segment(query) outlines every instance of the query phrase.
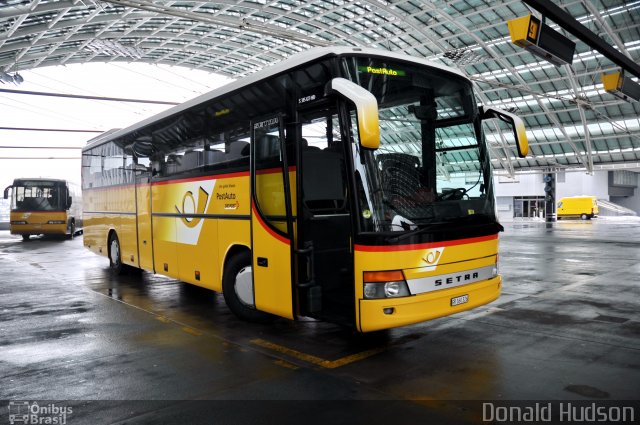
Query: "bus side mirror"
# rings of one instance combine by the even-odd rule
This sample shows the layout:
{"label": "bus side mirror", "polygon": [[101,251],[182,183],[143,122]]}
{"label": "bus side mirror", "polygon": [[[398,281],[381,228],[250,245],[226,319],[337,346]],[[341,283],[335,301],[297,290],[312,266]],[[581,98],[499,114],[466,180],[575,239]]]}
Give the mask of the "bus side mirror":
{"label": "bus side mirror", "polygon": [[4,199],[8,199],[9,197],[9,191],[12,187],[13,186],[9,186],[4,189]]}
{"label": "bus side mirror", "polygon": [[360,144],[363,148],[372,149],[378,149],[380,144],[380,131],[378,113],[378,105],[375,96],[370,92],[356,84],[344,78],[335,78],[328,82],[325,88],[325,94],[327,95],[335,93],[347,100],[355,104],[356,107]]}
{"label": "bus side mirror", "polygon": [[523,120],[514,114],[499,109],[491,108],[486,108],[480,107],[481,116],[480,114],[482,120],[496,118],[508,124],[512,127],[519,157],[524,158],[528,155],[529,145]]}
{"label": "bus side mirror", "polygon": [[67,208],[69,208],[72,204],[72,198],[71,196],[67,196]]}

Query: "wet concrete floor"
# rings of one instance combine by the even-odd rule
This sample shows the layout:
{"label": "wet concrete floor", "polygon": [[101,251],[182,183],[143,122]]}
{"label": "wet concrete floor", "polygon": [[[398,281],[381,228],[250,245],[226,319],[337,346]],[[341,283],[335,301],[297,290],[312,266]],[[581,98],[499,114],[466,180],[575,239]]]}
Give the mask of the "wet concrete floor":
{"label": "wet concrete floor", "polygon": [[[501,239],[500,266],[504,281],[503,295],[494,303],[459,315],[371,335],[359,335],[323,322],[278,320],[266,326],[237,320],[228,310],[221,295],[146,272],[113,277],[108,271],[108,260],[83,249],[81,237],[70,240],[35,238],[27,242],[0,231],[0,400],[58,400],[76,407],[68,423],[208,423],[214,415],[217,423],[274,423],[273,409],[278,419],[303,415],[329,422],[344,408],[397,424],[397,416],[434,419],[439,423],[477,422],[480,409],[469,400],[638,400],[640,390],[640,221],[610,220],[506,223]],[[201,400],[225,400],[212,404]],[[6,417],[0,409],[0,422]]]}

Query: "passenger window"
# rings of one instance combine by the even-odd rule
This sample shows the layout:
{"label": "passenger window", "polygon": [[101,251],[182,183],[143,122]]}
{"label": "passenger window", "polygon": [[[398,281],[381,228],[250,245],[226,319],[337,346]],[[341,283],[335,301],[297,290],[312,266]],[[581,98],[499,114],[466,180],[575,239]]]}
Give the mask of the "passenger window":
{"label": "passenger window", "polygon": [[279,119],[277,117],[254,123],[254,133],[253,137],[255,161],[255,194],[259,210],[270,225],[280,230],[283,234],[287,234],[286,215],[287,214],[283,171],[283,157],[281,152]]}
{"label": "passenger window", "polygon": [[346,205],[346,175],[343,148],[340,136],[337,114],[327,115],[327,111],[322,111],[323,115],[319,117],[303,117],[301,130],[302,136],[301,144],[302,156],[302,177],[303,203],[311,212],[336,212],[344,210]]}

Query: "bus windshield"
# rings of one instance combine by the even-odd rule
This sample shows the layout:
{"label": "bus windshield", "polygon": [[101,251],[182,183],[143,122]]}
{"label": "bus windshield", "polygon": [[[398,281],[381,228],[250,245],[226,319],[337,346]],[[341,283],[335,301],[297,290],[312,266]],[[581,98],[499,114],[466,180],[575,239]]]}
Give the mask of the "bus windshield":
{"label": "bus windshield", "polygon": [[64,191],[59,182],[51,181],[20,181],[13,184],[13,194],[11,200],[11,210],[18,211],[56,211],[65,210],[64,201]]}
{"label": "bus windshield", "polygon": [[[494,203],[492,190],[490,161],[484,144],[478,111],[470,82],[460,76],[435,68],[377,58],[357,57],[346,59],[343,68],[348,78],[371,92],[378,100],[381,142],[379,149],[373,151],[354,146],[354,152],[361,230],[366,232],[411,231],[436,224],[495,223]],[[352,128],[357,129],[355,112],[351,114]]]}

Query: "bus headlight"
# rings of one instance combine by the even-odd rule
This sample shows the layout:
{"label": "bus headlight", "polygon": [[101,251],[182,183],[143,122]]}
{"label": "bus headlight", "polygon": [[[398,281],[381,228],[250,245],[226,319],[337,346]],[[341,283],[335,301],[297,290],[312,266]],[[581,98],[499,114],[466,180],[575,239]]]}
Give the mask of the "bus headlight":
{"label": "bus headlight", "polygon": [[63,220],[50,220],[46,223],[49,224],[65,224],[65,221]]}
{"label": "bus headlight", "polygon": [[382,272],[364,272],[364,297],[367,299],[376,299],[402,297],[410,296],[411,294],[409,290],[402,271],[386,271]]}

